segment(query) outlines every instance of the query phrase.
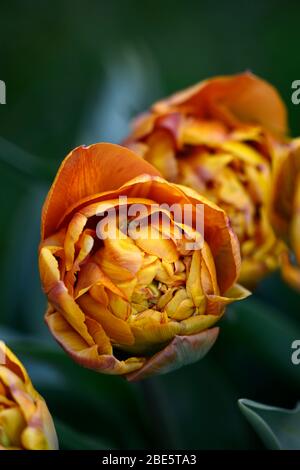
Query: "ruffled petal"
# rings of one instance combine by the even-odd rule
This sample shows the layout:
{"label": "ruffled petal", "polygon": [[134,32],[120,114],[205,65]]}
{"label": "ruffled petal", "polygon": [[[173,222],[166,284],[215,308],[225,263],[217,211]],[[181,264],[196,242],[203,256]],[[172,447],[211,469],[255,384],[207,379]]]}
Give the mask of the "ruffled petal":
{"label": "ruffled petal", "polygon": [[45,318],[48,325],[54,337],[67,353],[78,363],[88,368],[104,373],[116,375],[129,373],[142,367],[146,359],[133,357],[124,361],[120,361],[111,355],[99,355],[97,344],[91,347],[76,333],[59,313],[48,311]]}
{"label": "ruffled petal", "polygon": [[43,207],[41,233],[42,231],[42,239],[49,236],[56,231],[57,224],[63,214],[73,205],[85,197],[109,190],[116,189],[133,177],[143,174],[159,175],[158,171],[154,169],[151,165],[126,148],[117,145],[104,143],[100,143],[85,147],[81,146],[72,151],[65,159],[62,163],[59,169],[54,182],[51,187]]}
{"label": "ruffled petal", "polygon": [[119,318],[114,315],[103,305],[95,300],[87,294],[86,294],[78,299],[78,302],[85,314],[96,320],[103,328],[106,333],[113,342],[128,345],[134,344],[134,337],[132,333],[129,325],[123,320]]}

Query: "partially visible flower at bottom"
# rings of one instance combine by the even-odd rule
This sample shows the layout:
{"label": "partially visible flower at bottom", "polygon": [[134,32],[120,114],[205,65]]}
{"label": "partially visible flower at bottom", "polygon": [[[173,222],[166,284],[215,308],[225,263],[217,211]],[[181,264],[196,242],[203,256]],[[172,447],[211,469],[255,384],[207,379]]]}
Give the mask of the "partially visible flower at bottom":
{"label": "partially visible flower at bottom", "polygon": [[44,400],[34,388],[28,375],[24,367],[7,346],[0,340],[0,450],[58,450],[58,443],[55,428],[50,413]]}
{"label": "partially visible flower at bottom", "polygon": [[[44,205],[42,217],[42,238],[39,255],[39,263],[42,286],[49,303],[45,319],[55,338],[74,360],[84,366],[103,373],[123,375],[130,380],[140,380],[151,375],[164,373],[199,359],[211,348],[218,334],[218,328],[211,328],[223,315],[226,305],[249,295],[248,291],[235,284],[240,268],[239,244],[224,211],[190,189],[164,181],[152,166],[127,149],[111,144],[96,144],[89,147],[79,147],[69,154],[62,164]],[[116,209],[117,237],[102,238],[100,229],[107,210]],[[181,209],[187,206],[192,217],[188,225],[182,218],[161,204],[170,206],[177,204]],[[204,210],[204,234],[195,225],[198,203]],[[133,235],[132,231],[138,221],[150,221],[149,225]],[[143,216],[130,210],[141,204],[146,210]],[[189,245],[198,240],[202,241],[197,249],[191,249]],[[157,213],[159,217],[155,226],[150,216]],[[124,223],[123,206],[129,216]],[[170,237],[163,238],[170,226]]]}
{"label": "partially visible flower at bottom", "polygon": [[281,252],[281,267],[283,278],[296,290],[300,291],[300,187],[300,137],[291,141],[280,149],[274,163],[274,177],[270,211],[272,224],[279,237],[283,238],[286,242],[286,249]]}

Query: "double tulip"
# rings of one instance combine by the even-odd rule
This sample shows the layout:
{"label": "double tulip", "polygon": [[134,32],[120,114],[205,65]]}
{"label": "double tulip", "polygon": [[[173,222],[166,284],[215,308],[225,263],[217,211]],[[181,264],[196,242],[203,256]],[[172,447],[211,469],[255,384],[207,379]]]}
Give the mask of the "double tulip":
{"label": "double tulip", "polygon": [[281,153],[277,156],[274,172],[273,185],[273,189],[271,201],[271,219],[278,235],[284,239],[288,247],[288,250],[284,250],[281,255],[282,271],[285,280],[296,289],[300,291],[300,240],[299,236],[300,232],[300,137],[281,147]]}
{"label": "double tulip", "polygon": [[[139,380],[154,374],[163,373],[199,359],[210,349],[218,334],[218,328],[213,326],[221,317],[227,304],[247,296],[249,292],[236,284],[240,269],[239,243],[224,211],[212,202],[191,189],[164,180],[155,168],[126,148],[111,144],[97,144],[87,147],[80,147],[71,152],[62,163],[44,204],[42,216],[42,238],[39,251],[39,262],[42,287],[48,299],[46,321],[53,335],[69,355],[81,365],[103,373],[124,375],[130,380]],[[115,214],[115,232],[107,236],[106,218],[110,212]],[[184,220],[170,207],[175,204],[179,208],[188,207],[189,217]],[[196,221],[200,212],[203,217],[201,230]],[[145,208],[143,214],[131,209],[137,206]],[[148,222],[156,214],[156,223]]]}
{"label": "double tulip", "polygon": [[[157,168],[167,180],[187,185],[224,209],[228,215],[241,246],[242,266],[239,281],[242,285],[253,286],[267,274],[279,266],[282,254],[286,252],[286,248],[279,235],[278,231],[274,229],[270,215],[270,207],[274,191],[281,192],[281,186],[275,180],[275,167],[280,166],[284,155],[290,152],[292,144],[287,140],[286,110],[276,90],[266,82],[249,73],[239,75],[219,77],[207,80],[154,104],[148,113],[141,116],[135,121],[132,133],[124,143]],[[292,225],[295,239],[300,215],[296,215]],[[291,219],[286,207],[280,211],[280,217]],[[290,182],[286,179],[286,190],[290,197]]]}
{"label": "double tulip", "polygon": [[4,343],[0,341],[0,450],[12,449],[27,450],[55,450],[58,448],[57,437],[51,416],[44,400],[34,388],[24,367]]}

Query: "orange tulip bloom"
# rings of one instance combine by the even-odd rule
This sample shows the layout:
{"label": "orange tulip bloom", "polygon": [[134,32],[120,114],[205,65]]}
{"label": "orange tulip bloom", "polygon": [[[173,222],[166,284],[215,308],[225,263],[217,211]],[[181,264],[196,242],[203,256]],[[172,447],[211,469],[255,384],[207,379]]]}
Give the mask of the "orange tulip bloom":
{"label": "orange tulip bloom", "polygon": [[149,113],[143,115],[135,121],[133,132],[124,143],[160,170],[163,176],[170,181],[187,185],[217,204],[226,211],[241,244],[242,266],[239,282],[245,285],[252,286],[269,272],[277,268],[279,264],[279,255],[285,247],[276,236],[270,222],[269,213],[269,205],[272,186],[272,174],[273,160],[280,145],[284,145],[286,133],[286,110],[277,92],[271,85],[249,73],[245,73],[235,76],[219,77],[204,81],[153,105]]}
{"label": "orange tulip bloom", "polygon": [[57,437],[51,416],[44,400],[33,387],[29,377],[24,367],[20,362],[4,343],[0,340],[0,450],[14,449],[25,450],[54,450],[58,449]]}
{"label": "orange tulip bloom", "polygon": [[300,139],[298,138],[281,147],[281,151],[277,156],[274,167],[273,185],[273,189],[271,201],[271,219],[278,235],[284,239],[289,247],[291,254],[288,253],[288,249],[284,251],[281,256],[283,277],[290,285],[300,291],[300,240],[299,236],[300,232]]}
{"label": "orange tulip bloom", "polygon": [[[49,302],[46,321],[53,335],[71,357],[82,365],[103,373],[126,375],[129,380],[137,380],[156,373],[162,373],[198,359],[206,353],[217,337],[218,328],[209,329],[222,316],[226,304],[245,296],[249,293],[235,284],[240,264],[239,244],[223,211],[190,189],[166,182],[152,166],[126,148],[111,144],[96,144],[89,147],[80,147],[71,152],[62,164],[45,202],[42,215],[42,239],[39,251],[39,262],[42,285]],[[145,221],[157,210],[165,218],[152,227],[157,237],[144,228],[133,238],[132,229],[141,217],[132,214],[125,224],[122,213],[124,206],[131,209],[134,204],[142,204],[146,209]],[[190,226],[178,221],[170,211],[157,209],[157,205],[162,203],[183,205],[188,203],[193,215]],[[104,220],[104,213],[111,209],[116,210],[118,237],[99,237],[99,227]],[[204,237],[201,249],[188,249],[187,241],[201,238],[194,225],[197,203],[204,206]],[[166,229],[166,219],[170,224],[172,237],[162,237]],[[181,238],[176,238],[175,233],[183,234]]]}

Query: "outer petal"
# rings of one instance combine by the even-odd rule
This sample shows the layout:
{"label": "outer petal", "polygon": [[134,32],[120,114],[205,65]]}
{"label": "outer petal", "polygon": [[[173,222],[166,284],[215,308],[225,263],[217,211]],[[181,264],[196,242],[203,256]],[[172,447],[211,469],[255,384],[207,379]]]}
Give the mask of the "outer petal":
{"label": "outer petal", "polygon": [[159,102],[154,105],[152,109],[155,113],[162,114],[168,112],[185,111],[200,117],[220,120],[231,125],[240,123],[244,123],[260,125],[271,132],[280,136],[286,135],[287,131],[287,124],[286,109],[280,97],[275,89],[265,81],[248,72],[238,75],[213,78],[202,82],[190,88],[176,94],[165,100]]}
{"label": "outer petal", "polygon": [[[179,203],[189,203],[188,198],[178,189],[176,185],[170,184],[159,176],[152,175],[148,172],[140,175],[126,182],[119,188],[100,193],[94,194],[81,199],[68,208],[61,216],[57,226],[62,226],[71,219],[75,212],[79,212],[89,217],[103,212],[105,205],[104,200],[108,204],[107,208],[111,207],[112,200],[122,196],[126,196],[128,204],[142,203],[148,206],[157,202],[170,204]],[[137,198],[141,199],[139,202]]]}
{"label": "outer petal", "polygon": [[65,211],[76,202],[88,196],[104,191],[116,189],[133,177],[144,173],[152,175],[159,175],[158,171],[145,161],[136,156],[133,152],[123,147],[117,145],[104,143],[99,143],[87,147],[81,146],[72,151],[65,159],[62,163],[49,192],[43,207],[41,233],[43,239],[51,235],[55,230],[58,222]]}
{"label": "outer petal", "polygon": [[0,419],[1,429],[4,429],[4,435],[6,435],[10,446],[20,447],[21,443],[20,436],[23,430],[26,426],[26,422],[22,413],[18,407],[14,406],[14,407],[0,410]]}
{"label": "outer petal", "polygon": [[28,423],[28,425],[23,432],[21,437],[23,446],[25,449],[32,450],[54,450],[58,449],[58,441],[53,422],[51,416],[47,407],[42,397],[39,397],[35,411]]}
{"label": "outer petal", "polygon": [[54,337],[62,347],[72,358],[76,362],[85,367],[104,373],[116,375],[129,373],[142,367],[145,361],[144,358],[131,357],[130,359],[124,361],[120,361],[111,355],[99,355],[97,345],[90,347],[75,330],[71,328],[62,315],[49,308],[46,314],[45,319]]}
{"label": "outer petal", "polygon": [[188,336],[176,336],[169,345],[149,359],[141,369],[132,373],[127,375],[127,381],[136,381],[147,378],[153,375],[164,374],[188,364],[195,362],[203,358],[213,345],[217,338],[220,329],[216,327],[197,334]]}

